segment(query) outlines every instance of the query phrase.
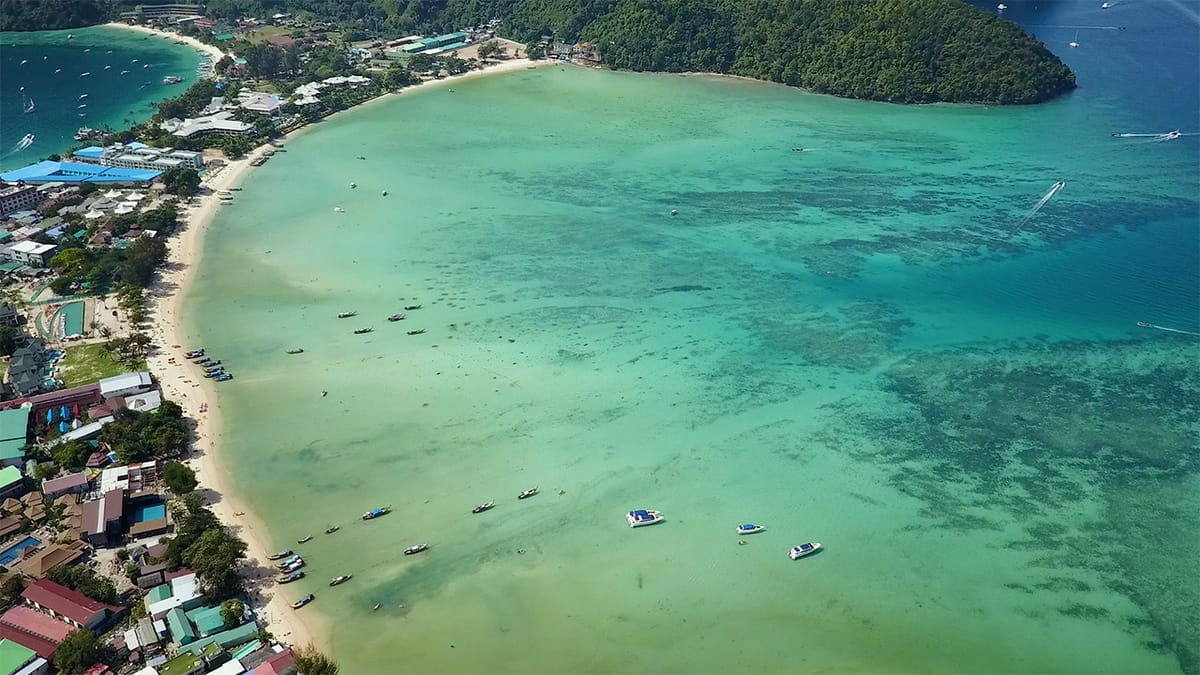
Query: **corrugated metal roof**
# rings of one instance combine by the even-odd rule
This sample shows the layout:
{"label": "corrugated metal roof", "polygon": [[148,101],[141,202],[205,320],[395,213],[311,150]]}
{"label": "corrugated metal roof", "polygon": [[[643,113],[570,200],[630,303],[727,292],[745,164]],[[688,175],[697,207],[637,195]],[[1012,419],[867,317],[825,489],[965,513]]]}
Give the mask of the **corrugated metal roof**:
{"label": "corrugated metal roof", "polygon": [[31,408],[24,407],[8,410],[0,410],[0,440],[6,440],[19,439],[24,443],[27,437]]}

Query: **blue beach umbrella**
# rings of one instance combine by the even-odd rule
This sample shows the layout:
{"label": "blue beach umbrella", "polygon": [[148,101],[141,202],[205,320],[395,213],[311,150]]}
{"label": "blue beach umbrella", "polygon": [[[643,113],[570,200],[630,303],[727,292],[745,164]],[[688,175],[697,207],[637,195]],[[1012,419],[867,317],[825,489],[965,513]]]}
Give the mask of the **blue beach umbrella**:
{"label": "blue beach umbrella", "polygon": [[69,429],[69,425],[67,422],[63,421],[59,423],[59,428],[60,432],[64,433],[68,431]]}
{"label": "blue beach umbrella", "polygon": [[70,412],[66,406],[62,406],[59,415],[61,419],[66,420],[70,420]]}
{"label": "blue beach umbrella", "polygon": [[52,423],[54,419],[54,410],[55,409],[51,408],[46,411],[46,420],[47,424]]}

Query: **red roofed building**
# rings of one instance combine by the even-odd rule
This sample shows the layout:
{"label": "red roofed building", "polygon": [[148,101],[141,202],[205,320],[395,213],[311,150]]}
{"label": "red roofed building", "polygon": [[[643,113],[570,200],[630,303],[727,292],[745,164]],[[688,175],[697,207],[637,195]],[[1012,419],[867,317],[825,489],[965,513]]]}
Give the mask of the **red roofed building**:
{"label": "red roofed building", "polygon": [[57,647],[75,627],[47,615],[22,606],[17,606],[10,609],[0,616],[0,636],[11,640],[34,651],[43,658],[50,659]]}
{"label": "red roofed building", "polygon": [[68,623],[73,627],[93,630],[102,625],[113,615],[119,614],[125,608],[110,605],[96,601],[78,592],[46,579],[41,579],[28,586],[22,593],[22,597],[29,606],[43,611]]}
{"label": "red roofed building", "polygon": [[290,648],[285,649],[251,671],[251,675],[289,675],[296,671],[294,657]]}

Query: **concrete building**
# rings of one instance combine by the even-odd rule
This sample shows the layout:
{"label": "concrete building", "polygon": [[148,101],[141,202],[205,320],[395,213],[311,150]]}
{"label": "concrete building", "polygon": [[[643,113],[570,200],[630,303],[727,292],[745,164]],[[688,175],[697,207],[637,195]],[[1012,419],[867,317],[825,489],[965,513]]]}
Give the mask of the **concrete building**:
{"label": "concrete building", "polygon": [[12,212],[31,209],[43,199],[42,194],[35,185],[29,185],[21,183],[11,184],[0,181],[0,216],[4,216]]}
{"label": "concrete building", "polygon": [[19,469],[15,466],[11,466],[0,467],[0,498],[14,497],[23,493],[25,490],[24,478]]}
{"label": "concrete building", "polygon": [[160,124],[161,128],[180,138],[190,138],[195,136],[212,135],[235,136],[247,137],[253,134],[254,125],[234,119],[233,112],[229,111],[223,111],[212,115],[194,118],[183,119],[173,118],[164,121]]}
{"label": "concrete building", "polygon": [[29,240],[24,240],[8,246],[5,250],[6,256],[9,260],[38,268],[45,267],[49,260],[55,253],[57,246],[53,244],[44,244]]}
{"label": "concrete building", "polygon": [[144,370],[139,372],[129,373],[102,379],[99,382],[101,396],[106,400],[117,396],[124,397],[145,393],[157,389],[150,374]]}
{"label": "concrete building", "polygon": [[191,573],[173,578],[168,584],[152,588],[145,598],[148,613],[151,618],[157,620],[165,618],[169,610],[177,608],[187,611],[203,605],[204,599],[199,590],[195,573]]}
{"label": "concrete building", "polygon": [[158,464],[154,460],[141,463],[133,464],[104,469],[100,477],[100,494],[106,494],[113,490],[121,489],[133,494],[154,487],[158,481]]}
{"label": "concrete building", "polygon": [[139,142],[133,142],[128,144],[116,144],[106,147],[92,146],[75,151],[72,156],[81,162],[132,169],[143,169],[163,171],[178,167],[191,168],[198,171],[204,169],[203,154],[199,152],[169,148],[155,148]]}
{"label": "concrete building", "polygon": [[15,327],[19,327],[22,323],[22,314],[9,304],[0,304],[0,325]]}
{"label": "concrete building", "polygon": [[47,579],[40,579],[26,588],[22,593],[25,604],[69,624],[74,628],[90,630],[94,632],[104,627],[107,622],[123,612],[125,608],[96,601],[74,590],[67,588]]}

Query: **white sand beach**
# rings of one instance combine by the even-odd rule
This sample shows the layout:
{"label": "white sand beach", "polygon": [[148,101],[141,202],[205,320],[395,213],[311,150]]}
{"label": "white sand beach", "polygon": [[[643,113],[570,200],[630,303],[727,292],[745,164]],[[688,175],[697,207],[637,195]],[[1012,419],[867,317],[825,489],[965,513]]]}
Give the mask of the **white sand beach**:
{"label": "white sand beach", "polygon": [[[201,346],[190,344],[185,330],[183,301],[200,260],[205,230],[221,205],[218,193],[240,184],[252,167],[251,161],[268,150],[271,145],[262,145],[243,158],[206,173],[202,180],[202,192],[180,214],[180,231],[168,241],[169,267],[147,295],[147,314],[154,323],[152,336],[159,347],[148,359],[148,365],[159,380],[167,397],[179,403],[187,416],[196,420],[196,439],[191,463],[203,490],[210,494],[212,509],[222,521],[238,529],[238,533],[248,544],[248,554],[253,567],[270,569],[267,529],[224,484],[225,470],[219,458],[221,404],[213,381],[202,377],[199,369],[183,358],[184,351]],[[255,607],[277,639],[293,645],[313,644],[322,649],[328,649],[328,631],[319,629],[320,614],[309,612],[303,618],[290,607],[291,599],[276,586],[266,585],[254,599]],[[449,78],[429,81],[407,89],[403,92],[449,84],[459,80],[520,70],[552,63],[515,59],[493,64],[484,69]],[[308,125],[285,136],[282,140],[295,137],[318,125]],[[374,102],[394,94],[386,94],[368,102]],[[202,403],[207,405],[207,412],[200,413]],[[151,30],[115,24],[137,30]]]}
{"label": "white sand beach", "polygon": [[214,63],[224,57],[224,52],[215,46],[204,43],[193,37],[186,36],[176,33],[164,31],[141,25],[132,25],[121,22],[110,22],[105,26],[128,30],[161,38],[168,38],[183,42],[212,57]]}

